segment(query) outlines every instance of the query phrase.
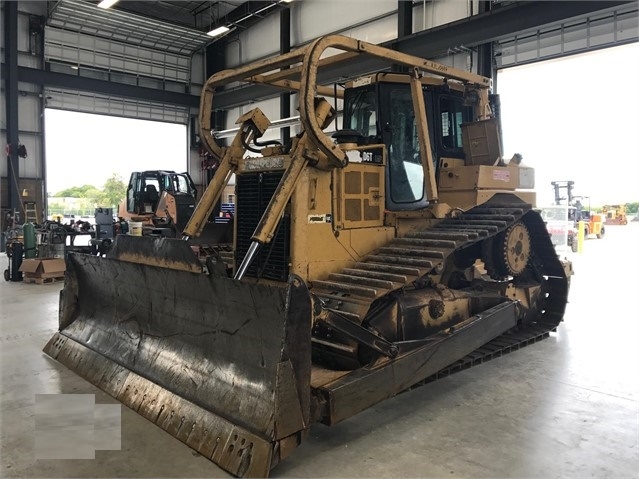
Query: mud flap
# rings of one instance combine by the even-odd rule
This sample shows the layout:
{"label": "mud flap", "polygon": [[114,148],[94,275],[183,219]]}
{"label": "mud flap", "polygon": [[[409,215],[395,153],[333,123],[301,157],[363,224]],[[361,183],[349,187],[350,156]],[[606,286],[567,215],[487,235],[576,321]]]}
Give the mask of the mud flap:
{"label": "mud flap", "polygon": [[281,288],[238,281],[115,259],[71,254],[68,259],[66,279],[60,302],[60,329],[44,348],[44,352],[176,437],[234,475],[251,477],[268,475],[270,468],[280,460],[280,441],[286,450],[300,442],[303,431],[310,427],[311,308],[308,290],[301,279],[293,277]]}

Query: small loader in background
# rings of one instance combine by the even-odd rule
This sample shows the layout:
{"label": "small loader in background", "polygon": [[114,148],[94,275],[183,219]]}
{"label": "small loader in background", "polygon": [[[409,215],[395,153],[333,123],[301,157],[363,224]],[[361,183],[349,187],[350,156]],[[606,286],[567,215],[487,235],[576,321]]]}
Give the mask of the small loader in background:
{"label": "small loader in background", "polygon": [[[133,172],[130,178],[125,199],[120,202],[118,216],[124,220],[141,223],[141,234],[145,236],[180,238],[187,223],[192,216],[197,202],[197,190],[188,172],[181,173],[165,170],[151,170],[140,172]],[[202,228],[197,238],[191,239],[195,249],[199,248],[216,254],[220,251],[225,252],[232,241],[233,224],[231,220],[220,222],[209,221],[208,216],[201,224]],[[216,248],[215,245],[224,245]]]}
{"label": "small loader in background", "polygon": [[126,198],[120,202],[118,216],[123,219],[142,223],[148,232],[153,231],[160,235],[176,237],[180,234],[192,214],[195,207],[197,191],[189,174],[163,170],[151,170],[132,173],[127,187]]}
{"label": "small loader in background", "polygon": [[[515,162],[507,165],[501,158],[498,118],[493,115],[490,79],[343,36],[329,35],[287,54],[214,74],[203,87],[199,120],[203,142],[220,165],[183,232],[183,239],[120,236],[105,258],[70,254],[60,305],[59,331],[45,347],[45,352],[236,476],[265,476],[300,445],[315,423],[334,425],[446,368],[463,368],[482,360],[481,346],[514,349],[546,336],[561,324],[567,300],[570,264],[559,262],[542,218],[534,209],[534,171]],[[260,141],[271,122],[257,107],[238,118],[239,129],[228,147],[220,147],[210,133],[215,90],[234,82],[255,82],[298,93],[301,130],[287,145]],[[212,256],[204,269],[190,249],[233,173],[237,176],[231,274]],[[408,74],[379,72],[338,85],[318,83],[324,65],[350,61],[360,54],[407,68]],[[343,98],[343,122],[332,136],[324,131],[337,120],[333,102]],[[259,157],[244,157],[248,148],[261,152]]]}

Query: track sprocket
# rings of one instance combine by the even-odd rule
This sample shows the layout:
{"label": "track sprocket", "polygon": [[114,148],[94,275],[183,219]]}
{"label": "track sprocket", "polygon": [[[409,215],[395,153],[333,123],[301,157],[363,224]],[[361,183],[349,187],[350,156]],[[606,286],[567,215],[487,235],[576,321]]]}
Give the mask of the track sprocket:
{"label": "track sprocket", "polygon": [[531,252],[531,246],[530,235],[525,225],[521,222],[517,222],[509,227],[501,233],[485,242],[483,249],[483,259],[486,266],[486,269],[492,278],[499,280],[505,279],[509,276],[516,277],[522,274],[525,270],[530,260]]}

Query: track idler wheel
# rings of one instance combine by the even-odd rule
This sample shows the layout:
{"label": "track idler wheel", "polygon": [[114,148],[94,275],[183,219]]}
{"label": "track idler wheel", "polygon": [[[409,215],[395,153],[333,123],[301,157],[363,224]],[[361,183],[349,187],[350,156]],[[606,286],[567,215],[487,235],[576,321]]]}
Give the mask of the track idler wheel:
{"label": "track idler wheel", "polygon": [[531,248],[530,235],[526,227],[523,223],[519,222],[512,225],[504,231],[486,241],[483,248],[483,258],[488,272],[493,279],[502,280],[509,276],[516,277],[520,275],[525,271],[530,259]]}

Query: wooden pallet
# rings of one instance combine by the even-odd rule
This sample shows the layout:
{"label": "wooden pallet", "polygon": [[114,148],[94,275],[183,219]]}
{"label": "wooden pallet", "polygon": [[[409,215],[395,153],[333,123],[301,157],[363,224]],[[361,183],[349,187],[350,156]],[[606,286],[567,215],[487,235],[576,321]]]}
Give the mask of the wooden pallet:
{"label": "wooden pallet", "polygon": [[42,275],[44,276],[23,276],[23,282],[28,283],[35,284],[39,284],[52,283],[64,280],[64,274],[60,275],[54,276]]}

